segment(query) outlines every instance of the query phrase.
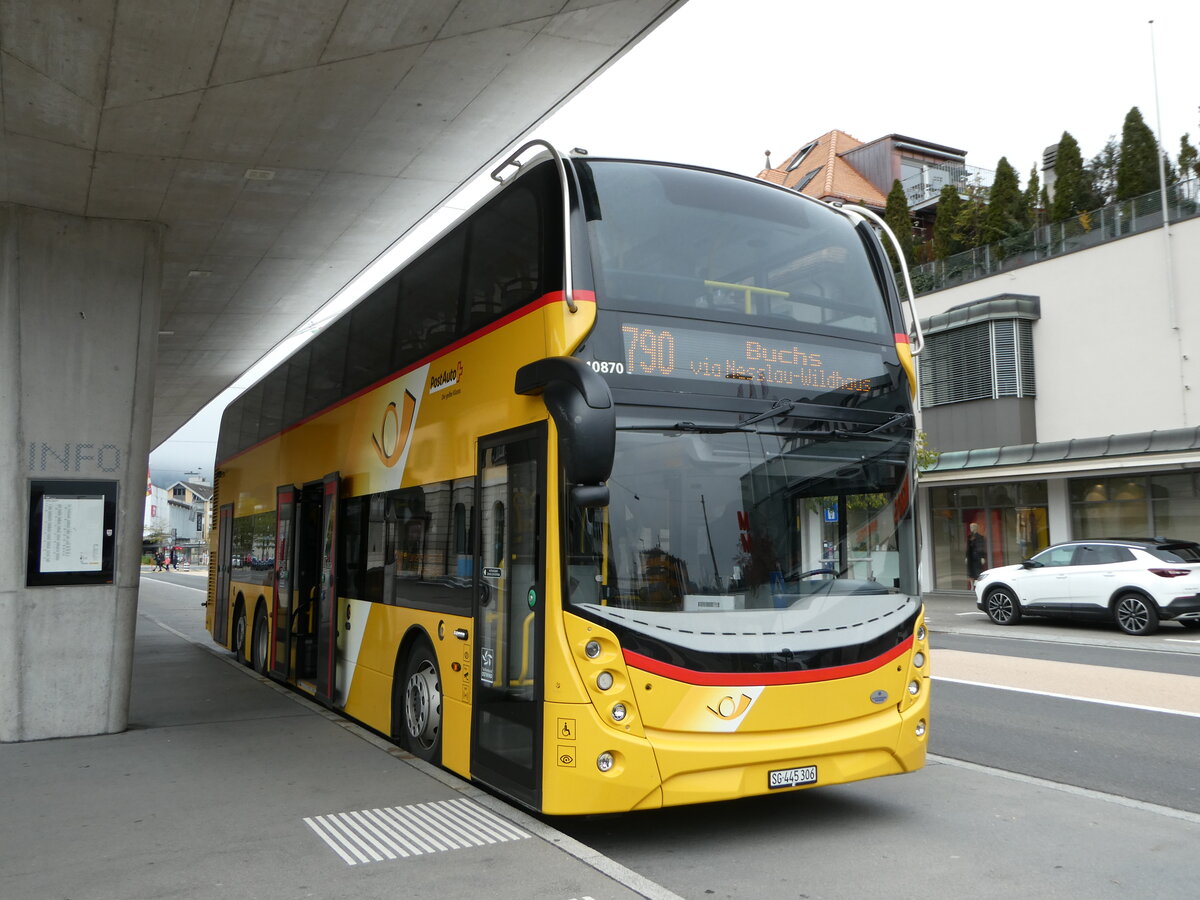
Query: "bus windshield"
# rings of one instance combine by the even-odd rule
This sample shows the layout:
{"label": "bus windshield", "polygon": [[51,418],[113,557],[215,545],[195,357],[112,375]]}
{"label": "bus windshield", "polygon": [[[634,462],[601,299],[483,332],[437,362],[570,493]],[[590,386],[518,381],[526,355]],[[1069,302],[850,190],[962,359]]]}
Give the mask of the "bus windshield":
{"label": "bus windshield", "polygon": [[612,161],[577,161],[583,180],[597,291],[607,307],[724,320],[748,317],[784,328],[822,331],[860,339],[890,338],[893,330],[862,239],[849,220],[836,211],[764,183],[685,167]]}
{"label": "bus windshield", "polygon": [[825,432],[814,431],[812,421],[782,415],[726,428],[685,423],[667,426],[627,426],[618,431],[608,508],[571,511],[568,592],[571,604],[660,614],[747,615],[753,611],[812,610],[819,604],[822,616],[838,618],[837,607],[845,604],[849,616],[917,594],[916,572],[905,560],[916,559],[908,490],[912,425],[887,423],[885,428],[825,423]]}

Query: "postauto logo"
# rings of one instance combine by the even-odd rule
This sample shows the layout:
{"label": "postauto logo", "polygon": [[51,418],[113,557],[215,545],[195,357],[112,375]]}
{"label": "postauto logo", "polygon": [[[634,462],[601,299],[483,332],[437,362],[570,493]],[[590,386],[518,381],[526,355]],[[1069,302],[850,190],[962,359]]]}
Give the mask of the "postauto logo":
{"label": "postauto logo", "polygon": [[462,380],[464,369],[463,365],[460,360],[454,367],[439,374],[431,376],[430,380],[429,391],[430,395],[457,385]]}

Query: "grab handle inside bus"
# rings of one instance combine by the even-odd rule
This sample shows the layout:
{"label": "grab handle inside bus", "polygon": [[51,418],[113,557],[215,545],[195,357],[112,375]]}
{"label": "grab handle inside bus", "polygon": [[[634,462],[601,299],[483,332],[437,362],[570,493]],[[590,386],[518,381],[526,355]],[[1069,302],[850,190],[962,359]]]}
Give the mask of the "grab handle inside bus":
{"label": "grab handle inside bus", "polygon": [[574,485],[571,492],[574,503],[579,506],[600,507],[608,505],[609,493],[605,483],[611,473],[615,452],[615,409],[608,383],[583,361],[573,357],[547,357],[521,367],[516,374],[514,389],[518,395],[540,394],[557,428],[559,437],[559,454],[566,480]]}

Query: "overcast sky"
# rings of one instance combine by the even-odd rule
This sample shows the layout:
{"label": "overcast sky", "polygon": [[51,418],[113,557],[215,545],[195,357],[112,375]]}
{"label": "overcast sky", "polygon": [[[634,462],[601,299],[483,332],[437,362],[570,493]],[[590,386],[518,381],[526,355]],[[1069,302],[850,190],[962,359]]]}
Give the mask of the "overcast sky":
{"label": "overcast sky", "polygon": [[[1166,0],[1137,5],[1058,0],[1015,0],[923,8],[888,0],[820,4],[789,0],[691,0],[534,133],[564,148],[583,147],[592,153],[693,163],[752,175],[762,170],[768,149],[776,166],[806,142],[836,128],[864,141],[898,133],[967,151],[969,164],[990,170],[1005,155],[1026,183],[1031,168],[1066,129],[1075,137],[1086,160],[1100,151],[1110,136],[1119,137],[1125,114],[1136,105],[1154,131],[1160,114],[1163,145],[1174,159],[1184,132],[1200,145],[1200,81],[1196,48],[1200,38],[1200,1]],[[219,416],[212,413],[197,418],[151,455],[154,474],[199,469],[210,479]]]}

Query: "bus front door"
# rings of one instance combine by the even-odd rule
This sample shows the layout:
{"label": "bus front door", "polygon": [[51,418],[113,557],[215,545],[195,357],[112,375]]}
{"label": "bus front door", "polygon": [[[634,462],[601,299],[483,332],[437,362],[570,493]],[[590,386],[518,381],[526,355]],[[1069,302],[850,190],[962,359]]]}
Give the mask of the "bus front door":
{"label": "bus front door", "polygon": [[338,594],[336,580],[337,520],[340,476],[333,472],[321,481],[306,484],[296,492],[296,505],[293,522],[293,548],[288,558],[293,566],[288,585],[291,603],[287,624],[288,638],[293,649],[295,685],[327,705],[334,705],[336,690],[336,655]]}
{"label": "bus front door", "polygon": [[540,802],[541,728],[545,570],[544,547],[545,513],[544,462],[545,426],[480,441],[476,540],[474,574],[476,648],[471,763],[471,776],[535,808]]}

